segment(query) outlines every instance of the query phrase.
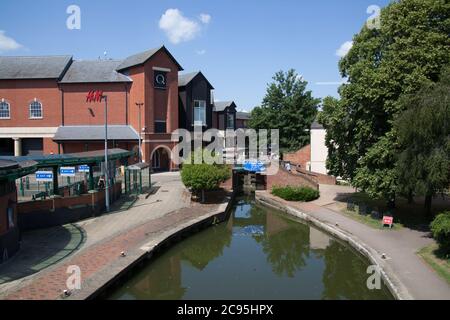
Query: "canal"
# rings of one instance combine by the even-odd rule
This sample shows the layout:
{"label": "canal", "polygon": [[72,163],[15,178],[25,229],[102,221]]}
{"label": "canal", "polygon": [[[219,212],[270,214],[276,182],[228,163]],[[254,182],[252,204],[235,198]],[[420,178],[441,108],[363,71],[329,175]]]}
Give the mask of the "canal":
{"label": "canal", "polygon": [[239,198],[235,203],[229,220],[222,224],[214,226],[193,235],[156,256],[143,268],[137,271],[128,279],[110,292],[109,299],[241,299],[394,299],[383,283],[381,289],[369,290],[366,285],[368,261],[347,245],[320,231],[296,219],[255,204],[253,198]]}

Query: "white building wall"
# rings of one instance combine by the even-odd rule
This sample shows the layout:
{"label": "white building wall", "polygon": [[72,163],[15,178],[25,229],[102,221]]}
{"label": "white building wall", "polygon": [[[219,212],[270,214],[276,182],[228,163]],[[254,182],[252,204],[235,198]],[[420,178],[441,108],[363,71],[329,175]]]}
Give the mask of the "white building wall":
{"label": "white building wall", "polygon": [[328,153],[328,150],[325,144],[326,129],[311,129],[311,171],[316,173],[327,174],[326,165],[326,161]]}

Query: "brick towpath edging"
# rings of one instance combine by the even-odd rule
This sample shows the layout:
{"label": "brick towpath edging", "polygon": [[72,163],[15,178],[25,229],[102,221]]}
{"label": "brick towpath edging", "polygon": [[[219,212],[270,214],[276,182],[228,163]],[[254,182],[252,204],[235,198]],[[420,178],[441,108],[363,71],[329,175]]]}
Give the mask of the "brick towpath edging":
{"label": "brick towpath edging", "polygon": [[[82,280],[81,289],[73,292],[69,299],[84,299],[95,296],[98,290],[111,283],[120,275],[147,256],[151,255],[154,249],[168,240],[191,228],[196,228],[203,222],[207,222],[215,217],[224,218],[227,206],[227,202],[219,205],[198,205],[177,210],[157,219],[151,220],[137,227],[130,228],[117,235],[100,242],[76,254],[56,267],[42,273],[23,286],[14,289],[4,294],[0,299],[13,300],[52,300],[64,298],[62,294],[66,287],[66,282],[70,274],[67,273],[67,268],[74,265],[80,267]],[[122,257],[120,252],[125,252],[126,256]]]}
{"label": "brick towpath edging", "polygon": [[413,298],[409,293],[407,289],[391,271],[387,268],[383,260],[379,259],[376,251],[365,244],[359,239],[345,231],[334,225],[321,221],[310,214],[299,210],[290,206],[280,199],[278,199],[264,192],[257,192],[256,197],[256,201],[264,206],[267,206],[281,211],[299,218],[307,222],[311,223],[315,226],[329,233],[339,239],[344,241],[370,260],[372,264],[377,265],[380,269],[383,280],[393,295],[398,300],[412,300]]}

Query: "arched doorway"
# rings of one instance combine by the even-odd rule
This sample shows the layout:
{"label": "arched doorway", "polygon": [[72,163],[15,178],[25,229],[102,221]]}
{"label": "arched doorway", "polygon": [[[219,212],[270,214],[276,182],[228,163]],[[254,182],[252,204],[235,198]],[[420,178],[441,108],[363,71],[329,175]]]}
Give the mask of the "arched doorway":
{"label": "arched doorway", "polygon": [[169,148],[165,146],[159,146],[153,151],[152,156],[152,166],[153,172],[165,172],[170,171],[171,167],[170,165],[171,161],[171,157],[170,154],[171,152]]}

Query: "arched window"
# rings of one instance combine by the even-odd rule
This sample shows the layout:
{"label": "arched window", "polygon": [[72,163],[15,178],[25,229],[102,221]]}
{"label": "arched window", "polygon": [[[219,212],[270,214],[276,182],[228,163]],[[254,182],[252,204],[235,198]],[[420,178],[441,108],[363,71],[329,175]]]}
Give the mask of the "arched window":
{"label": "arched window", "polygon": [[3,100],[1,101],[0,102],[0,119],[10,119],[10,107],[9,103]]}
{"label": "arched window", "polygon": [[30,105],[29,111],[31,120],[32,119],[41,119],[43,116],[42,109],[42,105],[41,103],[37,101],[33,101]]}

